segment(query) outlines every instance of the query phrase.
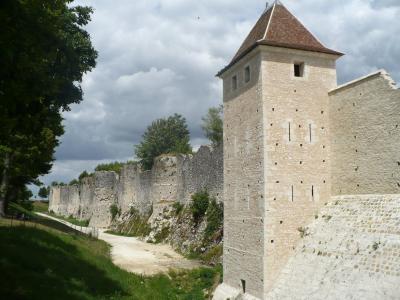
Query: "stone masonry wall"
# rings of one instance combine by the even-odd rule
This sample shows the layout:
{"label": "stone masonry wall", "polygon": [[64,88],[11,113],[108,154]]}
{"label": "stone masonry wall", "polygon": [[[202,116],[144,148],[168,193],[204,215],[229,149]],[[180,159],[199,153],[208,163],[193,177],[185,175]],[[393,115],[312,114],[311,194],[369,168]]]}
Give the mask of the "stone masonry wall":
{"label": "stone masonry wall", "polygon": [[[297,228],[309,223],[322,205],[330,199],[329,110],[329,102],[328,91],[336,86],[336,71],[335,64],[336,56],[296,50],[271,47],[264,47],[262,59],[262,89],[263,93],[265,145],[264,153],[265,163],[265,225],[264,293],[269,291],[281,270],[291,256],[299,238]],[[293,69],[294,62],[304,62],[304,73],[302,77],[295,77]]]}
{"label": "stone masonry wall", "polygon": [[351,194],[370,194],[374,193],[385,194],[400,193],[400,90],[396,89],[394,83],[385,71],[380,71],[340,87],[330,92],[330,115],[332,166],[332,195]]}
{"label": "stone masonry wall", "polygon": [[305,299],[309,300],[318,299],[362,299],[366,300],[385,299],[399,299],[400,265],[400,195],[346,195],[333,197],[327,206],[323,208],[310,225],[297,232],[303,235],[303,240],[299,243],[293,256],[280,275],[273,290],[267,295],[266,299]]}
{"label": "stone masonry wall", "polygon": [[[264,226],[263,222],[264,198],[264,160],[262,154],[264,150],[263,135],[263,110],[261,84],[261,58],[259,53],[255,53],[239,63],[224,74],[224,170],[224,236],[223,259],[223,280],[225,284],[240,290],[244,290],[251,295],[261,298],[263,294],[263,281],[264,267],[263,263],[264,247]],[[245,66],[250,66],[250,82],[244,82],[244,70]],[[233,76],[237,77],[237,90],[232,87]]]}
{"label": "stone masonry wall", "polygon": [[209,146],[203,146],[193,155],[163,155],[155,159],[152,170],[142,171],[138,164],[125,164],[119,175],[114,172],[96,172],[91,176],[84,178],[79,185],[65,186],[56,186],[51,188],[49,210],[61,215],[74,217],[80,219],[90,219],[89,226],[102,227],[108,227],[111,222],[110,206],[114,204],[118,206],[122,215],[132,209],[139,211],[142,215],[146,215],[153,211],[155,216],[166,206],[178,201],[184,204],[189,202],[193,193],[206,189],[217,200],[222,201],[223,162],[222,155],[222,147],[213,148]]}

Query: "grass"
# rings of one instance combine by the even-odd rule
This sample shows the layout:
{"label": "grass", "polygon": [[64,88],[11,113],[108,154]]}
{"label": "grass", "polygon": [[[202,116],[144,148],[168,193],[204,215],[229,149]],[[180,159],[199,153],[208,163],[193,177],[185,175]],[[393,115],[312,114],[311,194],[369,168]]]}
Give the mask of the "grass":
{"label": "grass", "polygon": [[33,204],[33,211],[37,212],[46,213],[48,212],[49,202],[47,201],[34,201]]}
{"label": "grass", "polygon": [[59,219],[62,220],[66,221],[70,223],[78,226],[82,226],[87,227],[89,224],[90,220],[80,220],[73,217],[72,215],[68,217],[63,217],[65,216],[58,215],[53,212],[47,212],[47,214],[51,216]]}
{"label": "grass", "polygon": [[220,280],[221,274],[220,266],[213,268],[202,268],[189,271],[172,271],[168,274],[149,277],[142,276],[127,272],[114,265],[110,258],[109,247],[105,242],[88,237],[58,222],[43,218],[38,218],[34,220],[25,222],[7,219],[0,219],[0,238],[1,242],[0,271],[0,294],[3,299],[67,299],[71,300],[86,299],[191,299],[207,299],[213,289]]}

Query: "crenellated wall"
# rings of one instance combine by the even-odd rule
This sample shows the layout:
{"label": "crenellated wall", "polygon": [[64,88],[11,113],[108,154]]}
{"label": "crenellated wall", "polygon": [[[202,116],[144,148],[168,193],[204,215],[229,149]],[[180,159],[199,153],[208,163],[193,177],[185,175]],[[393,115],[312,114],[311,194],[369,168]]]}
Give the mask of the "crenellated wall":
{"label": "crenellated wall", "polygon": [[223,185],[223,160],[222,147],[213,148],[209,146],[201,146],[197,153],[190,155],[163,155],[155,159],[153,169],[144,172],[138,164],[127,164],[123,166],[120,174],[113,172],[102,171],[96,172],[91,176],[82,179],[79,185],[57,186],[51,188],[49,210],[64,216],[72,216],[79,219],[90,219],[89,226],[102,227],[108,227],[111,222],[110,206],[116,203],[122,214],[134,208],[144,215],[150,213],[153,209],[157,212],[161,208],[174,202],[186,203],[190,201],[192,194],[202,190],[206,190],[219,201],[222,201]]}

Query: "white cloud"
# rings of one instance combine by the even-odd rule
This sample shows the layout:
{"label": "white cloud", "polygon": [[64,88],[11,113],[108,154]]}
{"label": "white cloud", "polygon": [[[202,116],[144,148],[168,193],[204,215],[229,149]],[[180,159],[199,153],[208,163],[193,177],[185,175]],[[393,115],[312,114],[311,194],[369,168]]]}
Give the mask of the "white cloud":
{"label": "white cloud", "polygon": [[[210,106],[220,105],[222,96],[221,83],[214,75],[228,63],[264,9],[265,2],[257,0],[205,0],[201,1],[191,0],[120,0],[116,1],[102,0],[79,0],[77,4],[94,6],[95,12],[87,28],[91,35],[94,46],[99,52],[98,66],[89,74],[85,75],[82,85],[85,94],[83,103],[72,106],[72,111],[64,114],[66,134],[62,138],[62,144],[56,152],[57,161],[51,174],[43,179],[48,183],[54,179],[68,181],[85,168],[104,160],[122,160],[133,155],[133,145],[138,143],[144,130],[154,119],[178,112],[187,118],[194,147],[206,142],[200,128],[201,118]],[[397,1],[354,0],[321,1],[317,0],[284,0],[284,4],[328,47],[347,53],[338,63],[338,77],[340,82],[347,81],[377,69],[386,68],[396,80],[400,80],[399,54],[400,50],[400,21],[400,8]]]}

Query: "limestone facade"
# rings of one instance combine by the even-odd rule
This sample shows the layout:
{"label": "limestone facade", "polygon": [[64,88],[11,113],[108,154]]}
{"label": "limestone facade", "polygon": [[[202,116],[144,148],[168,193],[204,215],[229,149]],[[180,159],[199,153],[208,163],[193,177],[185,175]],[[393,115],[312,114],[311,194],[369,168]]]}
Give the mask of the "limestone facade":
{"label": "limestone facade", "polygon": [[[335,195],[346,195],[341,210],[358,211],[350,205],[353,200],[358,209],[366,209],[370,206],[377,211],[365,212],[365,221],[357,220],[367,227],[384,226],[387,214],[382,214],[379,209],[392,209],[398,202],[400,191],[400,92],[386,72],[380,71],[338,87],[336,77],[336,61],[342,54],[325,48],[287,11],[279,1],[275,1],[253,28],[230,64],[217,74],[223,80],[224,128],[224,221],[223,283],[217,290],[214,296],[216,300],[236,299],[240,295],[245,299],[324,299],[327,295],[298,294],[283,286],[301,289],[289,281],[295,281],[294,275],[309,276],[298,281],[309,285],[302,288],[306,291],[310,285],[318,287],[318,278],[329,271],[329,263],[318,268],[319,276],[309,274],[315,266],[313,259],[302,261],[309,267],[293,270],[290,262],[293,256],[298,255],[302,237],[302,230],[315,219],[326,204],[338,201]],[[390,278],[381,274],[373,278],[377,282],[389,281],[399,284],[400,280],[397,270],[400,265],[400,259],[393,255],[394,267],[390,267]],[[343,268],[350,281],[340,287],[348,299],[359,299],[357,290],[350,298],[350,287],[357,275],[348,268]],[[326,239],[332,241],[332,252],[341,251],[341,236],[333,229],[327,233]],[[371,297],[386,293],[394,296],[394,285],[389,284],[376,293],[369,289]],[[338,210],[339,223],[345,223],[350,217]],[[400,243],[400,237],[397,233],[387,238],[393,238],[394,250]],[[274,9],[279,9],[284,16],[280,20]],[[392,213],[391,225],[398,212],[397,208]],[[365,200],[361,194],[372,194]],[[363,257],[369,261],[373,261],[373,257]],[[372,242],[372,237],[366,237],[367,242]],[[305,39],[311,41],[309,45],[304,44]],[[377,208],[373,201],[381,203]],[[280,41],[272,40],[279,35]],[[332,285],[325,290],[327,294]],[[372,217],[367,225],[368,216]],[[340,277],[337,272],[335,280]],[[285,43],[286,37],[290,43]]]}

